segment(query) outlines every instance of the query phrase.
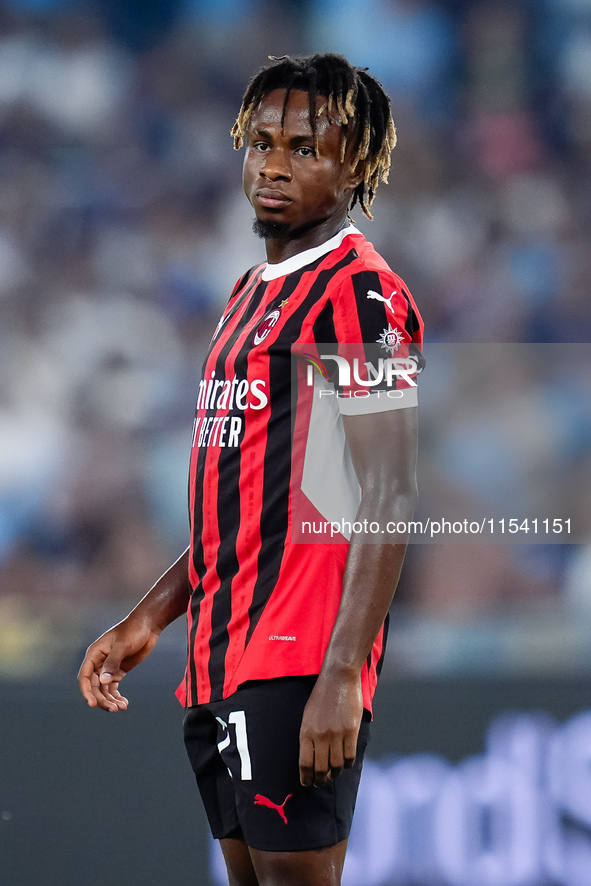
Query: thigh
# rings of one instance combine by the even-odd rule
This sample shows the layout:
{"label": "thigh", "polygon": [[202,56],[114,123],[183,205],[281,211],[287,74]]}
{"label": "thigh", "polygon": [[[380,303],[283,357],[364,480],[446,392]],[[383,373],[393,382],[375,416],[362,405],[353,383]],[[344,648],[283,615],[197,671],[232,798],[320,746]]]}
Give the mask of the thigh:
{"label": "thigh", "polygon": [[369,723],[364,718],[358,744],[358,755],[355,765],[321,788],[301,786],[299,779],[299,733],[304,708],[316,678],[280,678],[245,685],[230,698],[211,706],[218,723],[218,746],[223,762],[231,772],[238,820],[246,842],[252,849],[268,852],[299,852],[333,847],[348,839],[365,749],[369,736]]}
{"label": "thigh", "polygon": [[260,886],[259,881],[255,872],[250,851],[243,839],[228,837],[220,840],[220,844],[227,869],[229,886]]}
{"label": "thigh", "polygon": [[334,846],[318,850],[295,852],[268,852],[251,849],[250,851],[259,886],[340,886],[347,844],[346,840]]}

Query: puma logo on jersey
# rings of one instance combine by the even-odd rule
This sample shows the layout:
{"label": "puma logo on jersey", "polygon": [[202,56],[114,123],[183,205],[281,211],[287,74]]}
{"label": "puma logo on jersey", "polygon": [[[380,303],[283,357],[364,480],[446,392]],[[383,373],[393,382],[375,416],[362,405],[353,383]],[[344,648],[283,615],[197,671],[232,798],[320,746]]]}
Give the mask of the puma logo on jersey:
{"label": "puma logo on jersey", "polygon": [[367,298],[378,300],[383,302],[388,305],[391,312],[394,313],[394,310],[392,306],[391,301],[394,295],[397,294],[397,290],[394,290],[391,294],[389,298],[386,298],[382,295],[370,289],[367,294]]}
{"label": "puma logo on jersey", "polygon": [[288,794],[281,806],[276,804],[263,795],[257,794],[254,801],[255,805],[261,805],[276,810],[286,825],[288,821],[284,811],[285,804],[292,796],[292,794]]}

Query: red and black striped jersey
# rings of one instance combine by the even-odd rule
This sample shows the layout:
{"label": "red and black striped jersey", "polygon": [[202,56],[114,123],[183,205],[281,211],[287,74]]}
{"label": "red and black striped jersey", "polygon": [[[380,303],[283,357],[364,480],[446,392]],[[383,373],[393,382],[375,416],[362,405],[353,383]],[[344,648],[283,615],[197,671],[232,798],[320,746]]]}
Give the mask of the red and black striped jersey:
{"label": "red and black striped jersey", "polygon": [[[339,606],[348,544],[346,538],[303,541],[294,524],[295,515],[326,517],[326,506],[334,508],[335,496],[313,478],[324,470],[313,429],[323,422],[312,399],[317,383],[293,401],[294,354],[321,345],[374,342],[389,356],[402,344],[422,342],[423,322],[405,285],[352,224],[325,243],[275,265],[265,264],[248,271],[236,286],[211,341],[198,393],[189,476],[190,545],[189,578],[192,592],[188,610],[188,662],[185,677],[176,695],[190,706],[230,696],[243,681],[319,673]],[[416,405],[416,386],[399,384],[401,399],[377,402],[376,393],[358,400],[342,396],[333,398],[331,426],[339,434],[339,414]],[[343,459],[329,457],[332,480],[353,516],[359,496],[354,473]],[[364,703],[370,710],[384,649],[383,627],[362,672]],[[341,427],[341,447],[346,447]]]}

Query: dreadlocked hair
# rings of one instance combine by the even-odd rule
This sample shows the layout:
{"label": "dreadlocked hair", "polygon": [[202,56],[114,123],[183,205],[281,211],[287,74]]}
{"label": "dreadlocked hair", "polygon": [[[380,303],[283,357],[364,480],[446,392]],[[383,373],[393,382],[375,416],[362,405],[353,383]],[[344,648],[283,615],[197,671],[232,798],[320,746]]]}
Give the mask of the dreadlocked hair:
{"label": "dreadlocked hair", "polygon": [[[370,208],[380,181],[387,182],[391,161],[390,154],[396,143],[396,131],[390,108],[390,101],[380,83],[364,69],[354,67],[341,55],[327,53],[310,56],[297,56],[269,57],[275,63],[263,67],[251,80],[244,95],[239,114],[231,132],[236,150],[241,148],[252,114],[266,95],[274,89],[286,89],[281,123],[283,127],[290,94],[294,89],[307,92],[309,97],[310,119],[313,137],[317,141],[317,117],[325,111],[329,116],[335,109],[343,129],[341,145],[341,162],[344,162],[348,139],[354,138],[352,168],[363,168],[363,179],[353,192],[350,209],[358,203],[366,216],[371,219]],[[316,111],[317,97],[326,98],[327,102]]]}

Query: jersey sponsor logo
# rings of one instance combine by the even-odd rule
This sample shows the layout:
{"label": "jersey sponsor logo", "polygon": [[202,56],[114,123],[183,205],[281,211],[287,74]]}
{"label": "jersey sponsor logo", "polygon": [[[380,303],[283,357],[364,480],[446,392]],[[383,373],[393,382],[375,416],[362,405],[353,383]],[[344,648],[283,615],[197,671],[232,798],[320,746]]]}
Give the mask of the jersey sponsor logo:
{"label": "jersey sponsor logo", "polygon": [[384,329],[382,333],[376,341],[379,344],[392,355],[404,341],[404,334],[397,327],[393,329],[390,323],[388,325],[388,329]]}
{"label": "jersey sponsor logo", "polygon": [[192,448],[196,445],[200,448],[202,447],[217,446],[221,448],[239,447],[240,443],[243,420],[241,416],[217,416],[215,417],[196,417],[193,424],[192,441]]}
{"label": "jersey sponsor logo", "polygon": [[262,379],[249,380],[237,377],[231,379],[217,378],[214,370],[209,377],[202,380],[199,386],[196,410],[224,410],[224,415],[208,416],[196,416],[193,426],[192,439],[192,446],[204,447],[217,446],[223,448],[240,446],[244,418],[239,415],[228,415],[228,411],[239,411],[243,413],[248,410],[260,411],[269,403],[266,391],[266,382]]}
{"label": "jersey sponsor logo", "polygon": [[212,371],[209,379],[200,380],[197,401],[197,410],[202,409],[231,410],[236,409],[243,411],[250,409],[255,410],[262,410],[268,403],[268,398],[265,392],[266,384],[263,379],[253,379],[250,383],[247,379],[236,377],[229,379],[216,377],[215,371]]}
{"label": "jersey sponsor logo", "polygon": [[262,343],[272,330],[280,318],[281,313],[281,309],[279,308],[270,311],[265,315],[256,330],[253,341],[255,346]]}
{"label": "jersey sponsor logo", "polygon": [[397,290],[394,290],[388,298],[386,298],[382,295],[370,289],[367,293],[367,298],[378,300],[384,302],[388,307],[393,314],[394,310],[391,303],[392,298],[397,294]]}
{"label": "jersey sponsor logo", "polygon": [[285,803],[294,795],[288,794],[282,804],[278,805],[266,797],[260,794],[257,794],[254,801],[255,805],[261,805],[276,810],[286,825],[288,824],[288,821],[284,811]]}

